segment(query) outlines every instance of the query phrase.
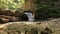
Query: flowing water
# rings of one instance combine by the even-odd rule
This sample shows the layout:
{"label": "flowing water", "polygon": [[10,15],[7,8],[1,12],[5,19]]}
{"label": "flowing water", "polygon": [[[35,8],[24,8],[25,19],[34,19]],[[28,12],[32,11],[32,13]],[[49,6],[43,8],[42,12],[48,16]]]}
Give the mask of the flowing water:
{"label": "flowing water", "polygon": [[28,21],[30,21],[30,22],[34,21],[34,19],[32,13],[28,12],[25,12],[25,13],[28,17]]}

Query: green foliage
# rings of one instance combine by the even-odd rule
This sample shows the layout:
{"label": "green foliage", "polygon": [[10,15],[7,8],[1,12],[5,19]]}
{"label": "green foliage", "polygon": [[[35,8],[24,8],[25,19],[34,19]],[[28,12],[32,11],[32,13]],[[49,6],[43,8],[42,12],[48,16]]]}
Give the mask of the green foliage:
{"label": "green foliage", "polygon": [[56,18],[60,17],[60,9],[56,9],[55,7],[55,9],[47,7],[40,7],[42,8],[37,8],[36,11],[35,19],[40,20],[45,20],[49,18]]}
{"label": "green foliage", "polygon": [[60,8],[55,8],[58,7],[54,5],[59,1],[57,0],[33,0],[35,1],[31,1],[35,4],[35,11],[36,9],[35,15],[35,19],[40,20],[46,20],[50,18],[56,18],[60,17]]}
{"label": "green foliage", "polygon": [[0,7],[3,7],[7,9],[13,9],[22,8],[22,6],[24,2],[24,0],[0,0]]}

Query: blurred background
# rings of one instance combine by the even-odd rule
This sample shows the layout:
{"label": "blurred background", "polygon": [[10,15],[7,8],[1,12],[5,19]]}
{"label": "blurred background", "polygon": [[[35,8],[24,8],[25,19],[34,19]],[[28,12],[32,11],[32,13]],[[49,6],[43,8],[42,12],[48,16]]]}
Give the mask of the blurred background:
{"label": "blurred background", "polygon": [[[17,17],[21,19],[19,19],[20,21],[24,20],[22,19],[21,18],[24,13],[24,11],[28,12],[29,10],[31,12],[33,17],[35,21],[46,20],[48,20],[52,18],[52,19],[55,18],[60,18],[60,0],[0,0],[0,15],[11,16],[13,16],[17,18]],[[26,18],[25,15],[24,17]],[[3,13],[4,12],[6,13]],[[9,15],[9,13],[10,13],[10,14]]]}

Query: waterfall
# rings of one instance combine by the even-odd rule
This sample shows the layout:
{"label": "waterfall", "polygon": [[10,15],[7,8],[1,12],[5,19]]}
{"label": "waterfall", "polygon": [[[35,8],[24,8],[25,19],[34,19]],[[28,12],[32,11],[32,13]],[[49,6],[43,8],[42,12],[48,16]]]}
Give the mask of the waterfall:
{"label": "waterfall", "polygon": [[28,21],[33,22],[31,21],[35,21],[34,20],[33,16],[31,12],[25,12],[25,13],[28,17]]}

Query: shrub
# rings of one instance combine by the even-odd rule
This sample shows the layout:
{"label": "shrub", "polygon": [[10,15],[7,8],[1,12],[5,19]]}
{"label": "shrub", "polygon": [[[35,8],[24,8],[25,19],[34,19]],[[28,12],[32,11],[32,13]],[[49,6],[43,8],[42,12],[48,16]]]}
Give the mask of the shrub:
{"label": "shrub", "polygon": [[47,7],[43,7],[41,8],[37,8],[36,10],[35,19],[40,20],[46,20],[50,18],[56,18],[60,17],[60,10],[55,8],[55,9]]}

